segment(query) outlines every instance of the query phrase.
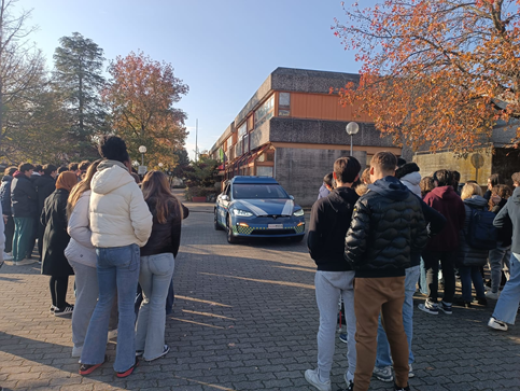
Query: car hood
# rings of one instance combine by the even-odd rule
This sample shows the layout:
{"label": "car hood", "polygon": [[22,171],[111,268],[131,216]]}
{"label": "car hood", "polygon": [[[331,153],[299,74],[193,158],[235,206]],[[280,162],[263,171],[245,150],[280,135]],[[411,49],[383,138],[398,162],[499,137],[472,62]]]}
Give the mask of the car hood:
{"label": "car hood", "polygon": [[249,211],[253,213],[257,216],[274,215],[282,215],[291,216],[293,212],[296,205],[292,199],[240,199],[234,201],[233,206],[234,208]]}

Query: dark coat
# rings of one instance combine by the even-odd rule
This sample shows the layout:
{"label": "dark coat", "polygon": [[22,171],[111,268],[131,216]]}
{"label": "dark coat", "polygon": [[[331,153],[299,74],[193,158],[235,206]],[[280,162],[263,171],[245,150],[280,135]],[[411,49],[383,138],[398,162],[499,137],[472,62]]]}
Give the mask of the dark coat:
{"label": "dark coat", "polygon": [[[422,210],[428,229],[429,237],[435,236],[443,229],[445,225],[447,220],[443,215],[427,205],[422,199],[418,197],[421,203]],[[410,259],[411,267],[420,265],[421,255],[422,251],[412,251]]]}
{"label": "dark coat", "polygon": [[42,274],[58,277],[70,276],[74,274],[72,269],[64,254],[65,249],[69,243],[70,237],[67,231],[67,218],[66,209],[69,192],[63,189],[57,189],[46,199],[43,211],[41,217],[41,223],[45,226],[45,230],[43,240]]}
{"label": "dark coat", "polygon": [[496,216],[493,225],[499,229],[512,229],[512,238],[511,251],[520,255],[520,187],[517,187],[514,191],[512,196],[508,199],[505,205]]}
{"label": "dark coat", "polygon": [[[166,223],[161,224],[157,221],[156,214],[155,204],[148,201],[146,201],[153,216],[153,223],[151,236],[145,246],[141,248],[140,255],[142,256],[146,256],[165,253],[172,253],[176,258],[180,244],[182,224],[181,205],[179,202],[172,199],[169,204],[169,212]],[[186,209],[183,205],[182,209]]]}
{"label": "dark coat", "polygon": [[36,188],[38,195],[38,216],[40,216],[42,211],[43,211],[45,200],[48,197],[53,193],[56,188],[55,185],[55,179],[48,175],[43,175],[36,178],[33,182]]}
{"label": "dark coat", "polygon": [[13,216],[16,218],[19,217],[30,217],[34,218],[36,216],[37,208],[37,193],[31,180],[22,173],[18,173],[14,175],[11,187],[11,196]]}
{"label": "dark coat", "polygon": [[371,278],[405,276],[405,268],[410,267],[410,257],[412,252],[418,252],[423,248],[427,241],[426,223],[423,214],[420,200],[413,194],[395,177],[388,176],[369,186],[369,191],[356,202],[351,225],[348,231],[345,242],[346,247],[345,256],[356,271],[356,278]]}
{"label": "dark coat", "polygon": [[487,263],[487,259],[489,254],[489,250],[483,250],[472,247],[469,244],[466,240],[466,235],[468,235],[471,216],[474,210],[474,209],[487,210],[488,206],[488,201],[482,197],[477,195],[476,195],[464,200],[464,202],[466,217],[463,230],[463,234],[460,235],[460,248],[458,253],[457,262],[458,266],[483,266]]}
{"label": "dark coat", "polygon": [[13,177],[8,175],[3,175],[2,182],[0,186],[0,198],[2,210],[2,215],[12,216],[11,195],[11,186]]}
{"label": "dark coat", "polygon": [[346,187],[340,187],[331,192],[328,196],[319,199],[314,203],[311,213],[308,240],[308,247],[311,258],[315,261],[318,270],[327,271],[347,271],[352,270],[351,265],[344,258],[344,253],[345,237],[351,222],[354,206],[359,197],[354,190]]}
{"label": "dark coat", "polygon": [[465,212],[464,203],[451,186],[441,186],[434,189],[424,197],[424,202],[429,206],[436,210],[446,218],[447,222],[443,229],[435,236],[430,239],[425,249],[427,251],[451,252],[458,251],[460,243],[460,234],[463,230],[465,219]]}

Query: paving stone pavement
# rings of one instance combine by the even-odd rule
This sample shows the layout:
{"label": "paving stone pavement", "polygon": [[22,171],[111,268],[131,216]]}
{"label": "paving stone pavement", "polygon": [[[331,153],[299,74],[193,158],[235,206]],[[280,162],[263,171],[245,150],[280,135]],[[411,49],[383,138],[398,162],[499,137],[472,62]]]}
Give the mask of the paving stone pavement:
{"label": "paving stone pavement", "polygon": [[[116,379],[112,367],[115,351],[113,341],[108,348],[109,362],[89,377],[79,377],[77,360],[71,358],[71,339],[70,320],[55,318],[49,311],[48,277],[41,276],[36,266],[4,266],[0,271],[0,384],[6,390],[51,390],[70,391],[127,389],[144,391],[247,390],[311,390],[303,376],[304,370],[315,367],[318,315],[313,289],[314,265],[307,252],[305,242],[299,243],[261,241],[236,245],[227,244],[224,232],[213,230],[211,206],[191,205],[192,212],[183,227],[182,243],[175,270],[175,309],[167,319],[166,339],[172,350],[167,356],[152,363],[142,363],[133,375],[126,379]],[[455,309],[452,316],[440,314],[436,317],[416,311],[414,317],[415,378],[410,380],[411,389],[418,391],[520,390],[520,327],[516,326],[506,333],[495,332],[486,327],[494,302],[489,308]],[[343,374],[346,368],[346,345],[338,341],[332,377],[333,390],[344,387]],[[391,385],[373,379],[370,390],[392,390]],[[69,300],[74,302],[71,277]],[[416,305],[423,300],[417,296]]]}

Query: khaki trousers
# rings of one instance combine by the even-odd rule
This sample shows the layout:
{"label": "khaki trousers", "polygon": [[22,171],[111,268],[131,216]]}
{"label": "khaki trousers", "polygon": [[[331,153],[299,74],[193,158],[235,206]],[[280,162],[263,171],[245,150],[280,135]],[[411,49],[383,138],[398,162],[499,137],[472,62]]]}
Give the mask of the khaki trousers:
{"label": "khaki trousers", "polygon": [[408,344],[403,325],[402,310],[405,297],[405,276],[400,277],[372,278],[356,278],[354,284],[354,304],[356,319],[356,340],[357,362],[354,380],[354,391],[365,391],[369,389],[370,381],[376,360],[377,346],[378,319],[380,312],[382,323],[389,341],[395,374],[395,382],[398,387],[405,387],[408,383],[408,375],[409,371],[408,360]]}

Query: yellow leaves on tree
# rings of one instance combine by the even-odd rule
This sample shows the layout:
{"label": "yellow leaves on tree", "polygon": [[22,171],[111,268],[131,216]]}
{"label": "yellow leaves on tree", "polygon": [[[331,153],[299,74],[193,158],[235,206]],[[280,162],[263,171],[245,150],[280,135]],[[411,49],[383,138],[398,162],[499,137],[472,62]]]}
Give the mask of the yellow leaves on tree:
{"label": "yellow leaves on tree", "polygon": [[518,0],[483,0],[476,2],[460,0],[403,0],[398,2],[386,0],[373,7],[362,8],[355,4],[350,8],[344,8],[349,22],[345,24],[336,23],[335,34],[340,37],[346,48],[356,51],[356,59],[362,64],[360,83],[347,85],[340,92],[343,103],[361,102],[361,110],[370,116],[381,131],[391,134],[402,143],[416,148],[425,143],[433,149],[450,148],[455,149],[464,148],[488,140],[491,130],[498,120],[509,121],[520,116],[520,12]]}
{"label": "yellow leaves on tree", "polygon": [[138,157],[138,146],[143,145],[147,146],[147,164],[154,166],[161,162],[165,165],[171,165],[175,163],[172,153],[176,150],[181,149],[187,134],[184,124],[186,116],[182,110],[173,107],[188,91],[188,86],[175,76],[171,64],[154,61],[140,52],[132,53],[125,57],[118,56],[108,69],[111,76],[109,87],[103,92],[103,100],[110,105],[112,112],[112,126],[115,132],[126,140],[132,156]]}

